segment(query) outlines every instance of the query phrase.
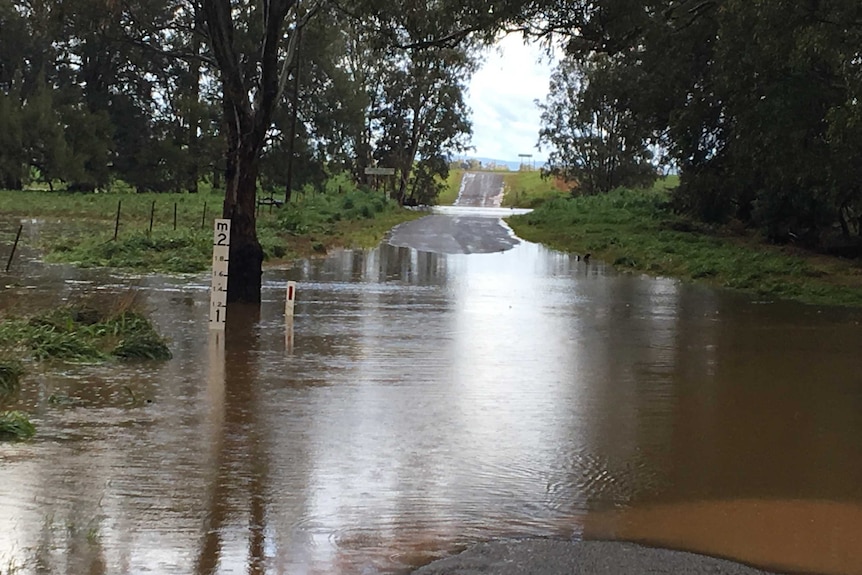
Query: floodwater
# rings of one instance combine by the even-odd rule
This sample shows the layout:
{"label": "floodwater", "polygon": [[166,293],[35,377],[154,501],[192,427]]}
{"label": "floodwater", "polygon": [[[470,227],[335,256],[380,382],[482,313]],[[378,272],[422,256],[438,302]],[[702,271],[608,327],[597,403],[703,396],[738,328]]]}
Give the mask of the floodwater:
{"label": "floodwater", "polygon": [[[25,246],[9,274],[0,274],[0,309],[22,312],[89,297],[116,299],[134,288],[161,331],[170,338],[174,360],[125,366],[31,365],[16,407],[30,412],[39,432],[30,442],[0,444],[0,572],[121,574],[400,574],[478,541],[526,536],[619,538],[724,556],[776,570],[836,574],[862,573],[862,312],[758,300],[677,281],[626,275],[526,242],[505,252],[480,254],[437,254],[386,245],[367,251],[346,251],[264,275],[264,301],[259,311],[233,307],[223,339],[207,330],[208,279],[123,275],[38,264]],[[299,281],[295,321],[284,322],[284,294],[287,280]],[[28,224],[25,239],[41,232],[39,224]]]}

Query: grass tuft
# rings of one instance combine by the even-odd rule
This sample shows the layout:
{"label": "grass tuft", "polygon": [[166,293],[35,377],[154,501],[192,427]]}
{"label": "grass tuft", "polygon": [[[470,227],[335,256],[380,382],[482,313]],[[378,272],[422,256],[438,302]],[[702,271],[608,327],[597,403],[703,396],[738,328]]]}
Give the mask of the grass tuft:
{"label": "grass tuft", "polygon": [[29,318],[19,319],[6,319],[0,322],[0,347],[28,356],[37,361],[56,360],[83,363],[103,362],[108,358],[170,360],[171,353],[164,339],[156,331],[153,325],[144,315],[129,308],[133,299],[119,302],[111,312],[103,312],[87,306],[64,306]]}
{"label": "grass tuft", "polygon": [[14,394],[20,389],[20,379],[24,372],[23,367],[19,360],[9,359],[0,359],[0,397]]}
{"label": "grass tuft", "polygon": [[17,411],[4,411],[0,413],[0,440],[22,440],[32,437],[36,431],[35,427],[24,413]]}
{"label": "grass tuft", "polygon": [[109,319],[105,324],[115,337],[120,337],[119,341],[110,353],[114,356],[125,359],[169,360],[172,355],[165,341],[155,330],[150,321],[139,313],[126,311]]}

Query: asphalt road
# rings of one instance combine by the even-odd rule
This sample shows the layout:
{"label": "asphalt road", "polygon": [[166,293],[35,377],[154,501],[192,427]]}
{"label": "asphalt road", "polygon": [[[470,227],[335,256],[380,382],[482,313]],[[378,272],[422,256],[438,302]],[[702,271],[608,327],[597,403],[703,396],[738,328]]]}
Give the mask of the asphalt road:
{"label": "asphalt road", "polygon": [[399,247],[407,247],[427,252],[450,254],[469,254],[498,252],[508,250],[520,242],[498,217],[490,217],[463,215],[430,215],[419,219],[403,223],[393,229],[387,243]]}
{"label": "asphalt road", "polygon": [[504,182],[502,174],[487,172],[465,172],[462,178],[462,187],[455,205],[465,207],[500,207],[504,190]]}
{"label": "asphalt road", "polygon": [[499,208],[503,193],[503,179],[501,174],[477,172],[466,172],[463,177],[462,188],[455,206],[462,209],[446,215],[431,215],[399,225],[390,234],[388,244],[400,247],[408,247],[427,252],[453,254],[493,253],[508,250],[520,242],[500,219],[499,210],[485,210],[489,208]]}
{"label": "asphalt road", "polygon": [[584,541],[579,542],[536,539],[510,542],[494,542],[478,544],[458,555],[436,561],[413,572],[414,575],[651,575],[770,575],[768,572],[721,559],[683,552],[652,548],[624,542]]}

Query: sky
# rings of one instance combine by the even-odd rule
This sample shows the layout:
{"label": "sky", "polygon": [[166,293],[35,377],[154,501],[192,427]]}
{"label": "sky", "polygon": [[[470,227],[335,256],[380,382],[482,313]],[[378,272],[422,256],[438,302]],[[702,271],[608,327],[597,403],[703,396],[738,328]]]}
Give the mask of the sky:
{"label": "sky", "polygon": [[473,135],[472,144],[475,150],[467,152],[466,156],[481,157],[507,161],[519,161],[518,154],[532,154],[534,163],[547,159],[547,150],[540,151],[535,148],[540,127],[540,112],[533,101],[545,101],[552,66],[538,45],[524,45],[521,35],[511,34],[498,41],[497,48],[487,52],[483,66],[474,74],[467,93],[467,103],[472,110]]}

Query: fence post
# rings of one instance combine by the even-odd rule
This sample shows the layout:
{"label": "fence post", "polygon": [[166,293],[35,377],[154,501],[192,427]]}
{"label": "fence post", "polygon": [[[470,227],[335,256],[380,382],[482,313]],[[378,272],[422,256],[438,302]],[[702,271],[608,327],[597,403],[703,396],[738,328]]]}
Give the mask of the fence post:
{"label": "fence post", "polygon": [[156,202],[157,201],[153,200],[151,206],[150,222],[149,223],[148,235],[149,237],[152,233],[154,219],[154,215]]}
{"label": "fence post", "polygon": [[118,204],[116,216],[115,228],[114,233],[113,240],[116,241],[118,236],[118,231],[120,219],[121,205],[121,200],[118,200]]}
{"label": "fence post", "polygon": [[5,271],[9,272],[11,264],[19,242],[23,227],[23,224],[21,224],[18,229],[14,243],[9,257],[6,266]]}

